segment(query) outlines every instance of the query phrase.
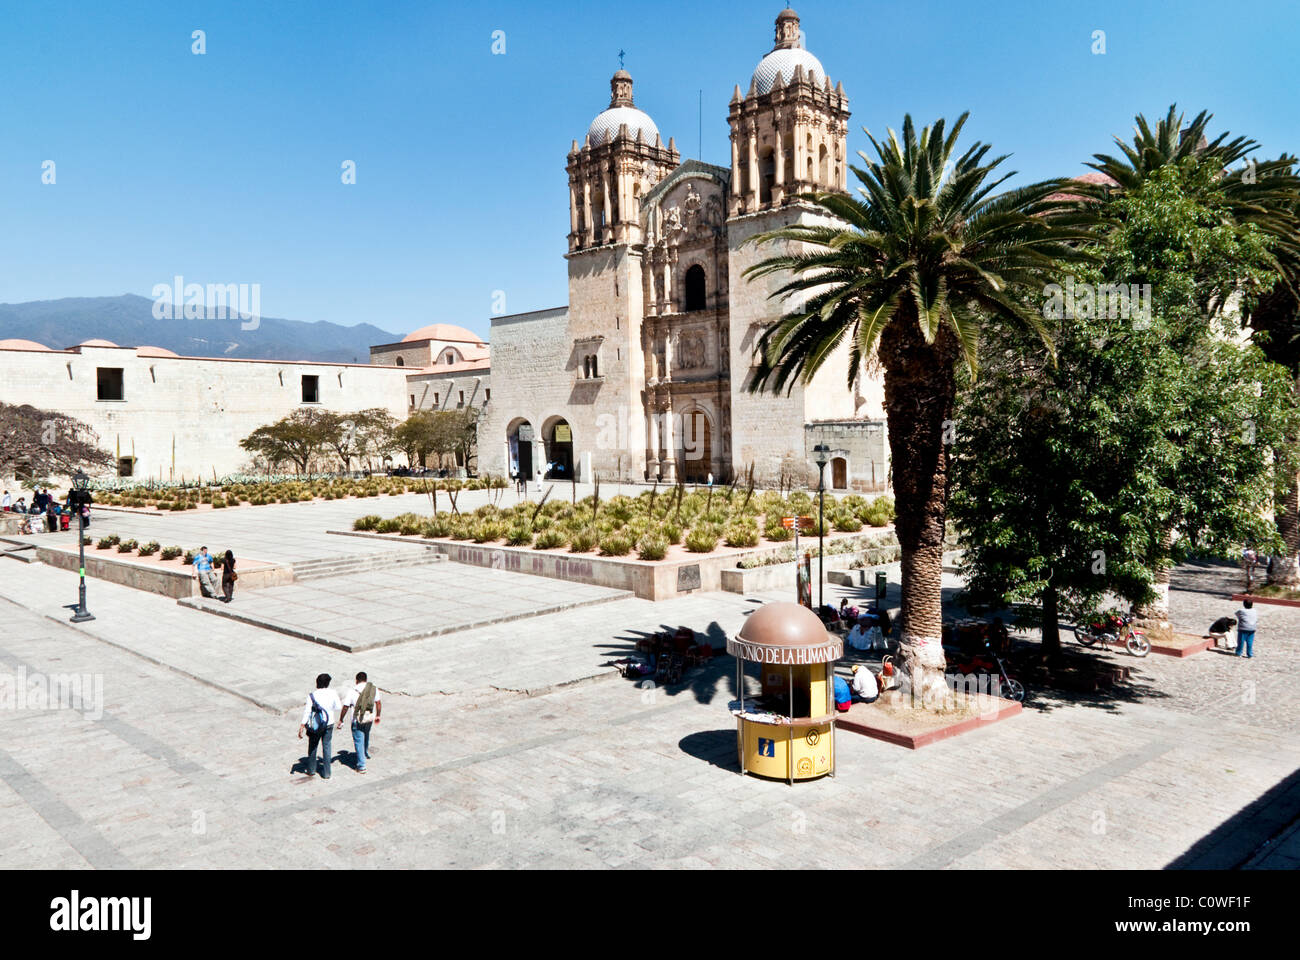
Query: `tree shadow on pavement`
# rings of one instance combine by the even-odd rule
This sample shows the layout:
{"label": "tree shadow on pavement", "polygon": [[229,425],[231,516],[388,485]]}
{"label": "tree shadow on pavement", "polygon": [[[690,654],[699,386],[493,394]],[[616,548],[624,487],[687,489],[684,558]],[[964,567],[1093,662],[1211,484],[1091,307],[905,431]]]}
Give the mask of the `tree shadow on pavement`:
{"label": "tree shadow on pavement", "polygon": [[689,734],[680,740],[678,746],[684,753],[697,759],[706,761],[713,766],[739,773],[740,768],[737,750],[737,737],[735,729],[720,729]]}

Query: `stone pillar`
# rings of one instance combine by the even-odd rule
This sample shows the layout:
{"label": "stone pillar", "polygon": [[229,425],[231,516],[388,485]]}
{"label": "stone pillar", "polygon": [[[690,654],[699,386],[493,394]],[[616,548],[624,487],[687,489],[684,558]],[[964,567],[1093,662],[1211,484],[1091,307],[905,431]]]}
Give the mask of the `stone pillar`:
{"label": "stone pillar", "polygon": [[537,492],[541,492],[547,466],[545,446],[543,439],[539,436],[534,439],[533,466]]}
{"label": "stone pillar", "polygon": [[655,294],[654,269],[656,262],[655,248],[651,244],[647,243],[642,264],[644,316],[649,317],[657,316],[657,302]]}
{"label": "stone pillar", "polygon": [[602,177],[604,221],[604,228],[601,234],[601,243],[607,242],[611,239],[613,231],[609,175],[608,170],[602,170]]}
{"label": "stone pillar", "polygon": [[760,174],[758,165],[757,148],[757,135],[756,124],[751,124],[749,128],[748,146],[749,194],[749,208],[751,212],[758,209],[760,194],[759,178]]}
{"label": "stone pillar", "polygon": [[592,217],[592,211],[590,182],[585,176],[583,182],[583,197],[585,225],[584,224],[585,238],[584,246],[590,246],[594,245],[594,225]]}
{"label": "stone pillar", "polygon": [[731,187],[732,205],[733,214],[738,212],[741,197],[740,162],[740,153],[737,135],[737,131],[733,130],[731,137],[732,169]]}
{"label": "stone pillar", "polygon": [[578,201],[576,189],[576,185],[571,182],[570,187],[571,227],[571,236],[572,234],[576,244],[578,227]]}
{"label": "stone pillar", "polygon": [[663,308],[660,313],[673,313],[672,298],[671,271],[671,260],[665,249],[663,259],[663,288],[662,292]]}
{"label": "stone pillar", "polygon": [[664,456],[660,465],[660,473],[663,480],[669,482],[675,482],[677,475],[676,441],[674,431],[672,403],[670,394],[666,394],[663,406],[663,424],[662,429],[664,449]]}
{"label": "stone pillar", "polygon": [[784,139],[781,127],[780,118],[776,118],[774,124],[776,141],[775,152],[775,178],[772,193],[772,201],[774,206],[780,204],[784,198],[784,180],[785,164]]}
{"label": "stone pillar", "polygon": [[647,479],[653,481],[659,477],[660,450],[659,421],[659,411],[653,397],[648,405],[647,430],[648,436]]}

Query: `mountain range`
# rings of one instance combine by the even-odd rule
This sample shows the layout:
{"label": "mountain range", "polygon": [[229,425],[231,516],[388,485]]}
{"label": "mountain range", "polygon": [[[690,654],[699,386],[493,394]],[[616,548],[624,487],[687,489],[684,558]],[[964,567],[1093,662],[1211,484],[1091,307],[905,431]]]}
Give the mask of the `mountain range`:
{"label": "mountain range", "polygon": [[121,346],[160,346],[183,356],[369,363],[369,346],[397,342],[403,337],[364,322],[352,327],[323,321],[311,322],[263,317],[255,330],[242,330],[239,318],[191,320],[156,319],[153,299],[130,294],[114,297],[70,298],[0,305],[0,339],[28,339],[59,350],[93,339],[104,339]]}

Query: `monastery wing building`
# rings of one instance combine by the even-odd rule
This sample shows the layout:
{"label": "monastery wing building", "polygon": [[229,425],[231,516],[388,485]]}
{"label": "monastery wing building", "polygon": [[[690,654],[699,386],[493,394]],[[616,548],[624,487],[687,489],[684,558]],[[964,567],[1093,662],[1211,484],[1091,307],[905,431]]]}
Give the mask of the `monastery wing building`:
{"label": "monastery wing building", "polygon": [[775,483],[783,473],[805,479],[815,443],[825,443],[833,450],[827,481],[836,489],[882,489],[888,474],[882,383],[865,377],[858,391],[847,389],[847,344],[810,384],[781,395],[747,393],[759,335],[782,314],[782,304],[768,298],[781,280],[746,281],[744,270],[780,249],[744,243],[758,233],[789,225],[833,222],[797,195],[814,190],[847,191],[846,133],[850,113],[843,85],[833,85],[820,61],[802,46],[798,15],[788,8],[777,16],[775,45],[753,71],[746,93],[737,84],[730,105],[731,168],[680,158],[673,137],[665,144],[657,125],[634,102],[632,77],[622,69],[612,76],[610,106],[594,118],[581,143],[575,140],[567,159],[570,230],[568,238],[569,305],[562,308],[493,318],[490,331],[493,397],[479,422],[479,471],[564,479],[727,481],[753,468],[758,482]]}

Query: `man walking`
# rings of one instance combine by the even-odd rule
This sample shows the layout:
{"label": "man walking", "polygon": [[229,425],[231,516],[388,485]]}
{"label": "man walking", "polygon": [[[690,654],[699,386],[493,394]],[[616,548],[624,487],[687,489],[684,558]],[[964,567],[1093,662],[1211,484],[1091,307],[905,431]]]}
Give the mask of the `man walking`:
{"label": "man walking", "polygon": [[356,686],[345,695],[338,725],[340,730],[349,708],[354,709],[351,729],[355,749],[357,773],[366,774],[366,761],[370,756],[370,736],[373,714],[373,723],[380,723],[381,703],[375,684],[369,682],[365,672],[359,672],[356,676]]}
{"label": "man walking", "polygon": [[217,597],[218,589],[213,569],[212,558],[209,554],[207,546],[202,546],[198,554],[193,561],[193,566],[199,583],[202,597]]}
{"label": "man walking", "polygon": [[1246,598],[1243,602],[1243,607],[1236,612],[1238,638],[1236,652],[1236,656],[1240,657],[1244,653],[1247,658],[1253,658],[1253,642],[1257,626],[1257,613],[1253,609],[1253,601]]}
{"label": "man walking", "polygon": [[335,718],[340,716],[341,705],[337,694],[329,688],[331,677],[327,674],[320,674],[316,679],[316,689],[307,699],[297,737],[301,739],[306,731],[309,750],[306,773],[309,777],[314,776],[317,768],[316,754],[318,745],[322,746],[321,779],[329,779],[332,754],[332,735]]}

